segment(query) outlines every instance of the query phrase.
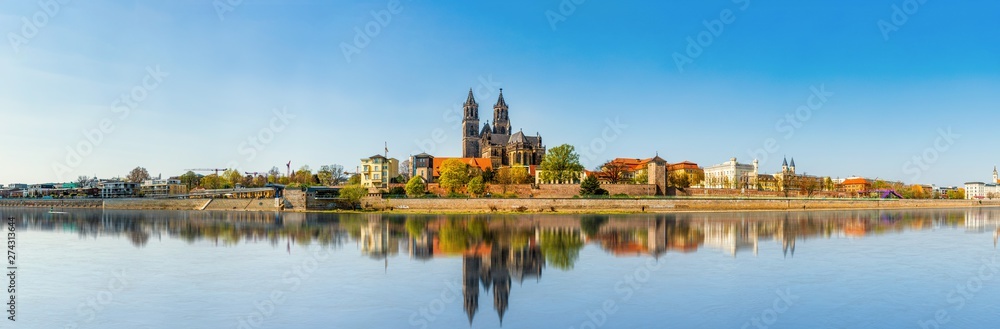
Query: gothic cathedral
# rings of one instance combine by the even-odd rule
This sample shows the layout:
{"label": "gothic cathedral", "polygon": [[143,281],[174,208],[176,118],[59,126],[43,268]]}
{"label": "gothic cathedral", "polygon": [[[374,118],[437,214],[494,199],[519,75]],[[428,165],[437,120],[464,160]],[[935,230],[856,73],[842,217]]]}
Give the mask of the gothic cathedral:
{"label": "gothic cathedral", "polygon": [[508,115],[508,107],[503,97],[502,88],[497,102],[494,106],[493,126],[486,122],[479,131],[478,103],[474,99],[471,88],[463,108],[464,113],[463,126],[462,153],[464,158],[490,158],[494,168],[513,166],[528,166],[539,165],[542,161],[546,150],[538,133],[534,136],[525,136],[521,130],[513,134]]}

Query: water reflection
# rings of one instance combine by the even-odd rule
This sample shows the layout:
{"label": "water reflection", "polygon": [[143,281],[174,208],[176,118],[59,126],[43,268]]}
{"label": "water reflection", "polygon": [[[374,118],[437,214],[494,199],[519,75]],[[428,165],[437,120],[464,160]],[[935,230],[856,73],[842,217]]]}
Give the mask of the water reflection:
{"label": "water reflection", "polygon": [[381,260],[405,250],[411,258],[425,262],[437,257],[486,256],[497,254],[539,253],[546,265],[562,270],[572,270],[584,244],[594,244],[612,255],[659,257],[668,252],[690,253],[706,247],[734,257],[747,253],[757,255],[760,243],[780,243],[785,256],[794,256],[796,241],[814,238],[860,238],[898,232],[928,230],[942,227],[963,228],[970,233],[992,232],[995,239],[1000,235],[1000,209],[979,208],[966,210],[806,212],[790,213],[699,213],[648,215],[556,215],[530,216],[447,215],[325,214],[235,212],[198,212],[78,211],[67,214],[50,214],[43,211],[27,210],[7,211],[4,215],[18,218],[23,229],[70,232],[90,238],[126,236],[135,247],[142,248],[152,239],[174,238],[190,242],[207,240],[221,246],[266,242],[276,246],[283,242],[305,246],[315,243],[325,246],[339,246],[355,242],[365,256]]}
{"label": "water reflection", "polygon": [[136,248],[144,248],[150,240],[179,239],[191,243],[206,241],[221,247],[237,246],[242,243],[265,243],[291,251],[291,244],[306,246],[313,243],[337,249],[354,243],[362,255],[384,263],[388,272],[390,258],[401,256],[425,262],[441,257],[460,257],[465,315],[471,325],[480,309],[480,293],[491,294],[493,309],[502,323],[508,304],[513,282],[540,281],[545,268],[571,272],[585,246],[591,245],[617,257],[661,257],[668,253],[694,253],[702,249],[730,257],[758,257],[763,244],[779,245],[783,257],[793,259],[798,244],[811,239],[860,239],[909,231],[924,231],[942,228],[957,228],[972,233],[992,234],[995,248],[1000,234],[1000,209],[977,208],[964,210],[798,212],[734,213],[730,214],[696,213],[650,215],[548,215],[500,216],[478,215],[414,215],[358,214],[345,215],[329,214],[231,212],[161,212],[85,210],[64,214],[50,214],[41,210],[6,210],[3,216],[16,216],[23,230],[54,231],[78,234],[82,238],[126,237]]}

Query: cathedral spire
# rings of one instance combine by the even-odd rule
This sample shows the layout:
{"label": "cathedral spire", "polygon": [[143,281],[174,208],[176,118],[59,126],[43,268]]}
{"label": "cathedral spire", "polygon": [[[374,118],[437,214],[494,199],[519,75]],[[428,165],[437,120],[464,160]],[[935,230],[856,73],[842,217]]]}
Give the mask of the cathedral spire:
{"label": "cathedral spire", "polygon": [[471,105],[476,104],[473,94],[473,89],[471,88],[470,87],[469,92],[467,98],[467,99],[464,105]]}
{"label": "cathedral spire", "polygon": [[506,108],[507,106],[504,99],[502,91],[502,88],[500,88],[499,97],[495,107],[502,107]]}
{"label": "cathedral spire", "polygon": [[508,106],[505,101],[502,93],[502,89],[501,87],[497,103],[494,107],[493,134],[508,135],[512,133],[508,113]]}
{"label": "cathedral spire", "polygon": [[463,138],[462,151],[463,157],[478,157],[480,153],[479,146],[480,131],[479,130],[479,120],[478,105],[475,101],[473,94],[473,90],[470,88],[466,102],[463,107],[464,116],[462,121],[463,131]]}

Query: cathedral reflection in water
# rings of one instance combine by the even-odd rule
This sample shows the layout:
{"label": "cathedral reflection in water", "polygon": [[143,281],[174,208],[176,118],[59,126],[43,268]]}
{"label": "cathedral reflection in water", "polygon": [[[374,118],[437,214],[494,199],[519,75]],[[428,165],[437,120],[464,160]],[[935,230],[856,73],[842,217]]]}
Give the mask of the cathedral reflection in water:
{"label": "cathedral reflection in water", "polygon": [[61,231],[90,238],[126,236],[135,247],[142,248],[152,240],[179,239],[192,243],[202,241],[222,246],[264,242],[293,251],[291,244],[306,246],[314,244],[334,248],[356,246],[362,254],[384,263],[387,271],[391,271],[390,258],[404,257],[427,262],[440,257],[461,257],[463,307],[471,325],[479,311],[481,295],[491,295],[493,308],[501,322],[508,309],[512,283],[541,280],[543,268],[571,271],[583,247],[591,245],[617,257],[661,257],[668,253],[692,253],[704,248],[728,257],[759,256],[762,244],[778,245],[784,258],[794,258],[797,243],[813,239],[856,239],[897,232],[927,230],[944,227],[961,228],[973,233],[992,233],[994,246],[1000,236],[1000,210],[985,208],[970,209],[902,211],[761,212],[757,213],[687,213],[652,215],[512,215],[505,216],[471,215],[306,214],[298,213],[129,211],[80,210],[65,214],[51,214],[39,209],[13,209],[4,213],[18,219],[23,230]]}

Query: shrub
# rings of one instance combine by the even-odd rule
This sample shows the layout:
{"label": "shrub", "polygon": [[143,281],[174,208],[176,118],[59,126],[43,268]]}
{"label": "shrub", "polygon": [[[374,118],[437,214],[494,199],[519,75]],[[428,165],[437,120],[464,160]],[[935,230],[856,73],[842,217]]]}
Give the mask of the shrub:
{"label": "shrub", "polygon": [[414,176],[407,182],[405,190],[405,194],[410,197],[417,197],[425,195],[425,189],[426,187],[424,183],[422,177]]}

